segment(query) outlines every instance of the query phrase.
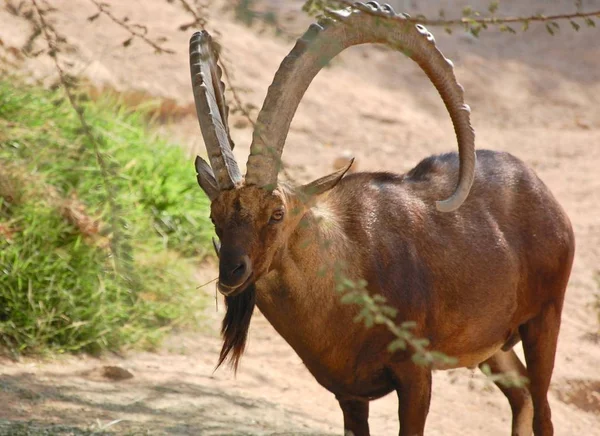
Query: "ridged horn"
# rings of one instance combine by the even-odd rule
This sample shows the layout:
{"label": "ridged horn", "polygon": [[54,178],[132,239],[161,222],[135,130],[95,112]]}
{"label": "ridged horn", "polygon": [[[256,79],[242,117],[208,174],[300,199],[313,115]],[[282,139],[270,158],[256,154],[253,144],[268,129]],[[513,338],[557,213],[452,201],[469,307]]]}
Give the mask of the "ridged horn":
{"label": "ridged horn", "polygon": [[434,37],[421,25],[409,22],[404,14],[396,14],[389,6],[380,7],[375,1],[367,4],[357,3],[351,8],[328,12],[327,16],[309,27],[308,31],[297,41],[294,47],[281,64],[269,89],[254,130],[250,153],[247,164],[246,184],[261,186],[268,189],[276,186],[278,173],[281,166],[281,156],[291,122],[303,95],[318,72],[338,54],[348,47],[369,43],[381,43],[403,52],[418,64],[429,78],[440,94],[452,120],[457,138],[460,157],[459,179],[453,194],[447,200],[435,202],[438,210],[446,212],[456,210],[465,200],[473,183],[476,160],[474,146],[475,135],[470,123],[470,108],[463,101],[463,89],[454,76],[453,64],[436,48]]}
{"label": "ridged horn", "polygon": [[197,115],[203,138],[206,146],[208,157],[220,190],[226,190],[234,188],[236,184],[241,182],[242,177],[232,152],[233,146],[227,122],[229,109],[226,103],[224,94],[225,86],[221,79],[222,72],[218,64],[218,53],[210,35],[205,31],[193,33],[189,43],[190,68],[193,91]]}

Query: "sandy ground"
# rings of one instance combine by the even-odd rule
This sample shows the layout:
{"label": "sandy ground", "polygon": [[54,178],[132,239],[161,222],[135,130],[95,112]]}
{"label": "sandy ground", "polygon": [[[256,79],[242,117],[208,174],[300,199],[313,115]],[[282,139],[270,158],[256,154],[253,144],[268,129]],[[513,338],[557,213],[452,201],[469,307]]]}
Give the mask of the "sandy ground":
{"label": "sandy ground", "polygon": [[[458,79],[465,86],[467,102],[472,106],[478,147],[509,151],[533,166],[571,215],[578,243],[574,269],[567,294],[550,398],[557,435],[600,435],[600,348],[597,318],[591,306],[599,289],[595,279],[600,263],[600,64],[600,29],[571,30],[566,22],[558,36],[551,38],[540,25],[519,36],[487,31],[478,41],[459,32],[451,36],[433,28],[441,50],[455,62]],[[85,429],[123,434],[183,435],[342,434],[342,418],[335,399],[310,376],[296,355],[260,314],[254,316],[248,350],[237,376],[225,369],[213,372],[220,346],[218,331],[224,305],[220,301],[218,313],[211,305],[201,332],[174,334],[159,353],[137,353],[99,358],[65,356],[52,360],[0,361],[0,434],[25,434],[35,428],[55,434],[81,434]],[[425,156],[455,148],[451,124],[438,96],[418,68],[403,57],[387,50],[356,48],[343,55],[316,78],[299,109],[288,138],[284,159],[293,177],[302,182],[329,172],[336,157],[348,149],[356,158],[360,170],[407,171]],[[168,36],[166,44],[176,54],[156,56],[151,48],[136,40],[128,49],[120,44],[128,35],[103,16],[92,23],[85,19],[94,13],[94,5],[85,0],[53,0],[58,12],[52,15],[56,26],[76,49],[65,54],[75,70],[100,88],[106,86],[126,93],[132,100],[151,97],[163,100],[163,115],[172,115],[176,122],[161,127],[161,132],[201,154],[203,146],[192,111],[187,59],[187,41],[192,31],[180,32],[177,27],[191,20],[177,2],[109,0],[115,14],[147,25],[149,37]],[[508,435],[511,413],[502,394],[486,385],[478,373],[462,370],[435,373],[433,399],[427,426],[428,435]],[[218,34],[235,83],[243,100],[259,107],[275,70],[293,43],[241,26],[218,7],[210,7],[208,29]],[[43,56],[34,60],[18,58],[14,53],[26,43],[31,30],[26,19],[0,8],[0,58],[22,72],[49,83],[53,80],[51,64]],[[375,436],[397,433],[396,397],[391,395],[372,404],[370,423]],[[572,2],[505,1],[501,11],[507,15],[572,11]],[[240,115],[233,115],[235,153],[242,167],[245,163],[252,130]],[[395,1],[412,12],[436,15],[438,6],[458,11],[463,2]],[[115,365],[129,370],[135,377],[119,381],[103,376],[103,366]],[[272,2],[266,5],[282,14],[297,11],[299,2]],[[198,282],[217,276],[213,264],[200,267]],[[304,17],[289,24],[295,34],[309,22]],[[600,1],[585,1],[583,7],[600,9]],[[473,1],[474,6],[486,7],[485,1]],[[199,292],[214,293],[209,286]]]}

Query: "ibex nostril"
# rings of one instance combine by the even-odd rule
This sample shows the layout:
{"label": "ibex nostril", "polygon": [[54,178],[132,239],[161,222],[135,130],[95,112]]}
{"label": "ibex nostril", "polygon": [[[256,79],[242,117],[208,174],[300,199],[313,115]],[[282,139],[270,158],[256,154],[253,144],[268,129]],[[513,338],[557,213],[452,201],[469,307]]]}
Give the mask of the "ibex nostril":
{"label": "ibex nostril", "polygon": [[244,263],[242,263],[238,265],[233,269],[232,274],[234,276],[238,276],[243,275],[246,269],[246,264]]}

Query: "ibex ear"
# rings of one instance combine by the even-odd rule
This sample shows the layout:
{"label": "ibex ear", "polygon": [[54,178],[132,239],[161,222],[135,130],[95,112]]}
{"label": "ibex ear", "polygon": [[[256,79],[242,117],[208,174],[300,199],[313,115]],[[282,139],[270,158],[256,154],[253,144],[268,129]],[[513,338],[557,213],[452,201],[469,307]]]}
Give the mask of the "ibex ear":
{"label": "ibex ear", "polygon": [[220,240],[217,238],[213,237],[212,239],[213,247],[215,251],[217,258],[220,258],[221,244]]}
{"label": "ibex ear", "polygon": [[195,162],[195,166],[197,174],[197,180],[200,186],[203,190],[211,202],[215,200],[219,193],[219,188],[216,180],[212,170],[208,163],[201,158],[202,157],[197,156]]}
{"label": "ibex ear", "polygon": [[308,184],[304,185],[299,188],[300,193],[303,198],[303,201],[308,202],[312,198],[324,193],[333,188],[340,181],[350,168],[354,162],[354,158],[352,158],[347,166],[333,173],[318,179]]}

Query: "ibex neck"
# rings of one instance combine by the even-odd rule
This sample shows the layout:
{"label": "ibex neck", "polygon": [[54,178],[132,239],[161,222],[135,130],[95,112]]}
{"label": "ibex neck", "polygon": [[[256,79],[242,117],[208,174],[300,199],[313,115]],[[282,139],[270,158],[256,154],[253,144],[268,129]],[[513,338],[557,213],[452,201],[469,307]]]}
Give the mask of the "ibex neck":
{"label": "ibex neck", "polygon": [[352,263],[349,254],[356,251],[350,249],[350,243],[344,232],[342,219],[334,208],[327,204],[322,207],[315,207],[306,213],[290,238],[273,271],[259,283],[261,289],[258,298],[259,307],[264,313],[274,310],[295,311],[298,317],[314,312],[314,305],[339,306],[339,296],[336,291],[336,276],[340,270],[352,270],[348,264]]}
{"label": "ibex neck", "polygon": [[355,305],[340,305],[340,295],[336,289],[338,273],[345,263],[350,267],[342,270],[355,272],[350,264],[355,251],[351,249],[339,218],[333,210],[317,208],[306,215],[291,238],[275,269],[259,282],[257,288],[257,305],[274,328],[295,350],[315,377],[327,388],[334,389],[332,383],[342,383],[338,378],[350,371],[345,367],[355,361],[347,354],[348,346],[345,342],[350,339],[360,342],[365,333],[362,325],[352,322],[358,311]]}
{"label": "ibex neck", "polygon": [[313,207],[303,217],[274,265],[274,272],[288,294],[292,292],[299,292],[304,296],[308,290],[319,290],[327,288],[327,292],[334,291],[335,287],[335,275],[340,269],[344,269],[348,262],[346,258],[350,251],[350,243],[343,229],[343,222],[338,212],[332,207],[328,205]]}

